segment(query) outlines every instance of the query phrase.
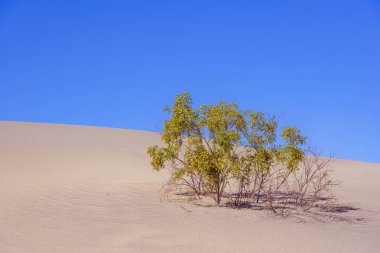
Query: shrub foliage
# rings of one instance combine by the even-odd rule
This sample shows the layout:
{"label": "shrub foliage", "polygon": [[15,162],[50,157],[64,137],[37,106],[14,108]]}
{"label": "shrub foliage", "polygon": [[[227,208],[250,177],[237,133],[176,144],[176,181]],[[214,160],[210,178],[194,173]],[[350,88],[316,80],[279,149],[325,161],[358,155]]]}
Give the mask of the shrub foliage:
{"label": "shrub foliage", "polygon": [[[304,147],[306,139],[296,127],[287,127],[280,130],[276,118],[262,113],[249,110],[240,110],[237,104],[221,101],[214,105],[204,105],[198,108],[193,108],[190,96],[188,92],[176,96],[174,104],[170,107],[165,108],[171,117],[164,123],[162,135],[163,146],[149,146],[148,151],[153,169],[157,171],[167,168],[170,172],[170,178],[167,185],[169,190],[178,193],[194,194],[200,198],[204,196],[212,197],[218,205],[224,202],[237,206],[258,204],[267,207],[276,212],[286,209],[290,204],[306,208],[315,203],[323,192],[327,191],[332,182],[328,178],[328,167],[326,161],[322,162],[317,155],[307,157],[307,151]],[[317,187],[318,179],[321,186]]]}

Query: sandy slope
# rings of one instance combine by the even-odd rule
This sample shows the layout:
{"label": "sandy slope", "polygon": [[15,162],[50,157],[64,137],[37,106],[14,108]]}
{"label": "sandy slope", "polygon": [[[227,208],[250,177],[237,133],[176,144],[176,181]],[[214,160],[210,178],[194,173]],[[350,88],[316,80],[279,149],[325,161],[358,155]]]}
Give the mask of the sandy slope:
{"label": "sandy slope", "polygon": [[151,132],[89,127],[28,123],[0,122],[0,252],[90,252],[295,252],[380,252],[380,164],[374,164],[343,160],[336,160],[334,175],[343,181],[343,185],[336,191],[342,203],[360,210],[343,213],[337,217],[349,218],[350,221],[308,222],[299,223],[297,219],[279,219],[258,211],[196,206],[178,202],[160,202],[159,185],[165,180],[165,176],[151,171],[146,153],[146,146],[159,143],[159,135]]}

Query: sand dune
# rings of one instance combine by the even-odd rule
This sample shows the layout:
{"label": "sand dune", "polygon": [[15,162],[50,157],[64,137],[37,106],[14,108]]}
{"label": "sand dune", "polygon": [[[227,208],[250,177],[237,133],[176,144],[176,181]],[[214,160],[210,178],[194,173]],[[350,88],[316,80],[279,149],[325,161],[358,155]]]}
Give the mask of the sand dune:
{"label": "sand dune", "polygon": [[160,201],[159,187],[165,180],[165,174],[152,172],[146,152],[147,146],[160,143],[160,135],[150,132],[93,127],[30,123],[0,122],[0,253],[37,252],[190,252],[380,252],[380,164],[375,164],[344,160],[337,160],[334,164],[334,176],[343,182],[336,192],[343,206],[359,209],[333,215],[341,220],[321,216],[322,221],[311,219],[301,223],[297,218],[283,219],[258,211],[196,206],[188,203]]}

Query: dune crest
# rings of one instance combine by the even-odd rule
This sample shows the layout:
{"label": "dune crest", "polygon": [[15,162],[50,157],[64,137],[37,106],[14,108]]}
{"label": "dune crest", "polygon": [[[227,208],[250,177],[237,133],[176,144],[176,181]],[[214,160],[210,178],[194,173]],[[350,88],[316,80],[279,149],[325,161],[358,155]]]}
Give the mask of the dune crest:
{"label": "dune crest", "polygon": [[188,203],[160,201],[159,189],[166,178],[164,173],[152,172],[146,152],[146,147],[161,143],[159,134],[150,132],[96,127],[14,122],[0,122],[0,252],[165,252],[380,252],[380,164],[351,161],[338,159],[334,164],[334,178],[344,182],[335,192],[342,205],[334,214],[334,220],[328,217],[332,214],[327,211],[322,223],[312,217],[306,222],[300,222],[296,219],[280,219],[259,211],[197,206]]}

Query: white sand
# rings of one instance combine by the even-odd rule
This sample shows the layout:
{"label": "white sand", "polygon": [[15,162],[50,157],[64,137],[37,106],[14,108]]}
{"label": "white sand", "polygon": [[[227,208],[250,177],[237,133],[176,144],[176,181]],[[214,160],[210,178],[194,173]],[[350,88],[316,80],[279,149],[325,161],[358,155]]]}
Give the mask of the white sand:
{"label": "white sand", "polygon": [[149,132],[104,128],[30,123],[0,122],[0,253],[39,252],[90,252],[264,252],[380,252],[380,164],[375,164],[343,160],[336,160],[334,175],[344,183],[336,190],[341,203],[361,209],[336,215],[351,221],[340,221],[323,218],[324,222],[311,221],[299,223],[297,219],[281,219],[259,211],[247,210],[235,210],[218,207],[202,207],[187,203],[160,201],[159,187],[165,180],[165,174],[152,172],[146,152],[147,146],[159,143],[159,134]]}

